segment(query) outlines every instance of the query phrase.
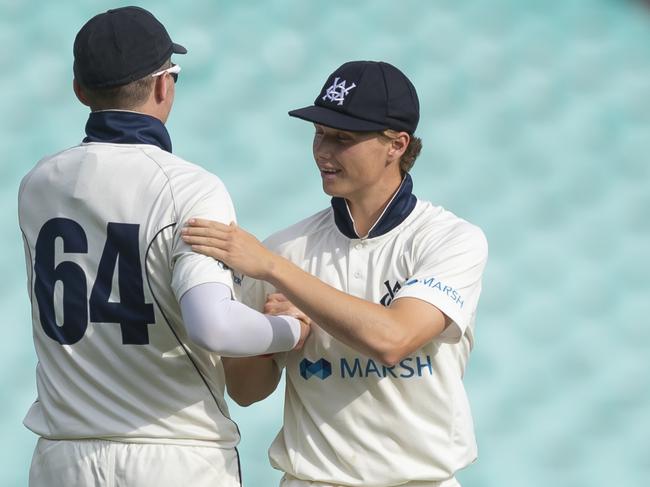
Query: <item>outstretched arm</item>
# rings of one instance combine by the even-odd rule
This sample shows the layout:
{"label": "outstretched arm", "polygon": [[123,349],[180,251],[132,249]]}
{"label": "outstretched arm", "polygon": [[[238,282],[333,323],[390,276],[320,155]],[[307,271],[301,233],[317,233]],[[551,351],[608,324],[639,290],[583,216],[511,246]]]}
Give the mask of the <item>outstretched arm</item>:
{"label": "outstretched arm", "polygon": [[388,308],[347,294],[328,285],[267,249],[253,236],[234,224],[228,225],[194,218],[183,231],[183,240],[192,245],[192,249],[221,261],[247,275],[270,282],[325,330],[340,341],[389,365],[393,365],[441,333],[450,321],[439,309],[427,302],[414,298],[396,299]]}
{"label": "outstretched arm", "polygon": [[287,351],[302,345],[309,331],[309,326],[297,317],[287,315],[273,316],[260,313],[230,298],[230,288],[220,283],[205,283],[192,288],[183,295],[180,301],[182,316],[190,339],[200,346],[223,356],[240,357]]}

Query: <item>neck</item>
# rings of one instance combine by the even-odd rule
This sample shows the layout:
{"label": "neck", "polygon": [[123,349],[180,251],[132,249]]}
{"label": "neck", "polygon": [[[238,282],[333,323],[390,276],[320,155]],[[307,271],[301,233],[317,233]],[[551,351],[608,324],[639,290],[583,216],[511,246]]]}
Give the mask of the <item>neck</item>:
{"label": "neck", "polygon": [[355,198],[346,198],[351,215],[354,222],[354,226],[358,235],[363,237],[367,236],[371,229],[379,219],[401,185],[401,179],[390,182],[372,194],[368,194]]}
{"label": "neck", "polygon": [[86,137],[83,142],[90,142],[132,144],[144,144],[155,145],[168,152],[172,152],[171,140],[167,131],[161,120],[153,116],[141,113],[117,110],[91,112],[86,127]]}
{"label": "neck", "polygon": [[[386,197],[379,199],[375,205],[367,204],[370,200],[366,199],[358,200],[354,198],[346,199],[339,197],[333,197],[331,201],[334,221],[340,233],[350,239],[367,238],[374,238],[386,234],[402,223],[411,213],[417,204],[417,199],[412,192],[413,186],[411,176],[406,174],[399,187],[390,198]],[[358,225],[354,222],[349,200],[353,201],[354,211],[360,221]]]}

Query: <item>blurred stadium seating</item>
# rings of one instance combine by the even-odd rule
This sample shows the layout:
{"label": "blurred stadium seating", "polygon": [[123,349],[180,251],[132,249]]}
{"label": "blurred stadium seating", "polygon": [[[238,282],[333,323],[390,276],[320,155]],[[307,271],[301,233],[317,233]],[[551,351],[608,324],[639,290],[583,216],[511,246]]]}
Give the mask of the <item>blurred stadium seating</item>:
{"label": "blurred stadium seating", "polygon": [[[262,237],[327,205],[311,157],[311,127],[286,116],[288,110],[312,103],[327,74],[344,61],[355,59],[387,60],[406,72],[419,90],[422,110],[420,129],[425,148],[414,169],[415,194],[446,207],[485,229],[491,249],[477,325],[477,341],[466,378],[479,440],[480,460],[458,476],[465,487],[542,487],[647,486],[650,480],[650,167],[650,12],[632,0],[478,0],[307,2],[296,0],[159,2],[141,1],[167,25],[174,39],[188,47],[189,55],[176,59],[183,67],[169,128],[176,153],[217,173],[231,190],[242,225]],[[0,379],[3,401],[0,485],[25,485],[35,437],[20,424],[35,395],[33,351],[21,240],[15,211],[18,182],[40,157],[80,142],[87,114],[72,93],[71,47],[76,31],[91,16],[116,4],[104,1],[35,2],[0,0],[0,93],[3,115],[0,119],[0,198],[2,214],[0,304],[3,314]],[[266,449],[281,423],[282,392],[249,409],[231,408],[244,437],[241,447],[245,486],[275,486],[280,475],[267,464]]]}

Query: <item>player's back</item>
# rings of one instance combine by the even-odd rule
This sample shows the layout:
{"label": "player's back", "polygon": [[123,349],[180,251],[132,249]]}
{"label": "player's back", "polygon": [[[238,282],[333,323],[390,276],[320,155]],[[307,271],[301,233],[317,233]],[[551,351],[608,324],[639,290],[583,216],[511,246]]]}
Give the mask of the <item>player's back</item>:
{"label": "player's back", "polygon": [[[183,284],[173,285],[173,269],[180,257],[178,228],[185,214],[200,205],[204,195],[219,189],[221,184],[216,177],[154,146],[98,143],[83,144],[43,160],[23,179],[19,196],[19,216],[25,244],[35,346],[39,362],[37,368],[38,397],[24,423],[40,436],[58,439],[91,437],[150,442],[209,443],[230,448],[239,438],[236,426],[229,419],[223,396],[223,371],[218,357],[188,342],[182,322],[177,297]],[[224,187],[225,205],[231,204]],[[176,279],[192,280],[185,274]]]}

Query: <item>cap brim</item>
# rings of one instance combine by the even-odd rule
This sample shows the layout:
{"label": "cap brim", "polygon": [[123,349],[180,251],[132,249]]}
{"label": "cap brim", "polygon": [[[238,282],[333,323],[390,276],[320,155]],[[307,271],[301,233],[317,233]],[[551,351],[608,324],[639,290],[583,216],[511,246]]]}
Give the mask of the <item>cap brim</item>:
{"label": "cap brim", "polygon": [[188,52],[186,48],[178,44],[174,43],[172,43],[172,53],[177,54],[185,54]]}
{"label": "cap brim", "polygon": [[289,116],[326,126],[332,128],[343,130],[361,132],[368,132],[385,130],[387,127],[382,124],[352,117],[337,111],[318,106],[310,106],[288,112]]}

